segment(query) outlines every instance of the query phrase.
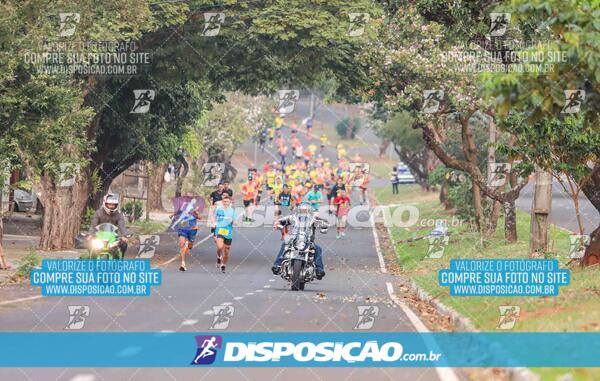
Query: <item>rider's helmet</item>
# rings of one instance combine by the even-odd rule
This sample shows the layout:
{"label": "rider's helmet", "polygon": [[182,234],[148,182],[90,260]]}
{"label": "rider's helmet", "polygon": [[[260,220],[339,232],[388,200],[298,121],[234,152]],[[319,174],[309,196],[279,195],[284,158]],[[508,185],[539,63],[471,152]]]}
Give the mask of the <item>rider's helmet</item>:
{"label": "rider's helmet", "polygon": [[305,202],[302,202],[298,207],[297,214],[302,217],[302,216],[306,216],[310,215],[311,212],[311,208],[309,204]]}
{"label": "rider's helmet", "polygon": [[104,211],[108,214],[112,214],[118,211],[120,202],[118,197],[112,194],[108,194],[104,196],[103,201],[103,207]]}

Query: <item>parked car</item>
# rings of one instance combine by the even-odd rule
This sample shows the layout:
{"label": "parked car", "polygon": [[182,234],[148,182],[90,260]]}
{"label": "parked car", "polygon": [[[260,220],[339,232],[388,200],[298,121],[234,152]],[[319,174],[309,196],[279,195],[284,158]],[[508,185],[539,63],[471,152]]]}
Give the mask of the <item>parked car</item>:
{"label": "parked car", "polygon": [[15,201],[14,210],[16,212],[20,212],[29,211],[32,207],[34,202],[34,198],[32,194],[22,189],[14,189],[14,203]]}
{"label": "parked car", "polygon": [[403,163],[401,162],[397,164],[396,169],[396,173],[398,181],[398,183],[403,184],[414,184],[416,181],[414,177],[407,166]]}

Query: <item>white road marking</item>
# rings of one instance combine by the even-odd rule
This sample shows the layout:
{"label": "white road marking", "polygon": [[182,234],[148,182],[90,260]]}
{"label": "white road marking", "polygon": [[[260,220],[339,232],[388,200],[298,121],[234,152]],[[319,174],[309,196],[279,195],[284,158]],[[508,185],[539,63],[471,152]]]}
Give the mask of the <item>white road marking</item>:
{"label": "white road marking", "polygon": [[84,373],[80,374],[77,374],[70,379],[70,381],[94,381],[97,379],[95,375],[91,374]]}
{"label": "white road marking", "polygon": [[255,294],[253,292],[249,292],[244,295],[250,296]]}
{"label": "white road marking", "polygon": [[184,321],[180,324],[183,325],[193,325],[197,323],[198,321],[199,320],[189,319]]}
{"label": "white road marking", "polygon": [[269,282],[275,282],[275,279],[269,279]]}
{"label": "white road marking", "polygon": [[[370,214],[369,219],[371,226],[374,239],[374,241],[375,247],[379,262],[380,267],[380,271],[383,273],[387,273],[387,269],[386,268],[384,259],[381,250],[378,235],[376,231],[375,222],[374,218],[372,214]],[[367,206],[370,210],[370,204],[368,198],[367,201]]]}
{"label": "white road marking", "polygon": [[[157,265],[157,267],[161,267],[167,265],[180,258],[179,252],[177,255],[170,259],[162,263]],[[209,235],[194,244],[194,248],[198,245],[204,242],[213,236],[214,235],[210,234]]]}
{"label": "white road marking", "polygon": [[214,313],[214,311],[212,310],[206,310],[208,311],[204,311],[203,314],[203,315],[207,316],[209,315],[213,315]]}
{"label": "white road marking", "polygon": [[42,295],[38,295],[36,296],[28,297],[11,300],[5,301],[0,302],[0,305],[4,305],[21,302],[32,300],[39,299],[43,297]]}
{"label": "white road marking", "polygon": [[239,297],[235,297],[232,299],[237,300],[241,300],[245,297],[241,297],[237,296]]}
{"label": "white road marking", "polygon": [[[426,333],[430,332],[424,324],[418,317],[401,299],[397,297],[394,291],[392,283],[386,281],[387,290],[390,297],[403,311],[417,331],[420,333]],[[442,367],[436,367],[435,370],[441,380],[448,381],[457,381],[459,380],[452,368]],[[437,345],[429,340],[427,340],[430,347],[437,347]]]}
{"label": "white road marking", "polygon": [[268,285],[264,285],[266,286],[263,286],[263,288],[269,288],[272,286]]}
{"label": "white road marking", "polygon": [[259,289],[255,290],[256,293],[261,293],[265,290]]}
{"label": "white road marking", "polygon": [[232,305],[232,303],[230,302],[225,302],[220,305],[228,306],[226,305]]}

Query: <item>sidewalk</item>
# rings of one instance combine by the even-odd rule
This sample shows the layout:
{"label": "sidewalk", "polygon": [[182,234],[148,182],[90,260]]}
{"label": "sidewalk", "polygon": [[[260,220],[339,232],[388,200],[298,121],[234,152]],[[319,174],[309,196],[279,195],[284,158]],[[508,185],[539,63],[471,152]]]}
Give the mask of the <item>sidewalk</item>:
{"label": "sidewalk", "polygon": [[82,250],[70,250],[47,252],[36,249],[38,244],[39,236],[30,236],[10,234],[5,234],[2,243],[5,259],[10,267],[8,270],[0,270],[0,285],[16,282],[15,275],[20,264],[26,256],[33,252],[37,255],[40,260],[45,259],[55,259],[78,258]]}

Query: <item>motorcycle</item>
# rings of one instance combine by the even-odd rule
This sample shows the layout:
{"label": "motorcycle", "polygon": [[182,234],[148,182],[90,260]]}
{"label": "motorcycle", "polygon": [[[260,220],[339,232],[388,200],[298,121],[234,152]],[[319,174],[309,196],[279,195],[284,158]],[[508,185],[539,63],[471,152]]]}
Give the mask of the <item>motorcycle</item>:
{"label": "motorcycle", "polygon": [[123,259],[123,254],[118,245],[119,245],[120,237],[118,233],[119,230],[117,226],[109,223],[104,223],[99,225],[95,228],[95,232],[88,241],[88,259],[106,259],[110,260],[115,259]]}
{"label": "motorcycle", "polygon": [[[329,226],[325,220],[318,219],[313,216],[307,216],[300,220],[297,220],[289,234],[289,238],[284,249],[283,259],[281,265],[281,277],[290,283],[292,291],[304,290],[305,284],[314,280],[316,276],[315,255],[314,230],[313,226],[318,226],[321,233],[326,234]],[[284,225],[279,225],[279,229],[283,229]]]}

